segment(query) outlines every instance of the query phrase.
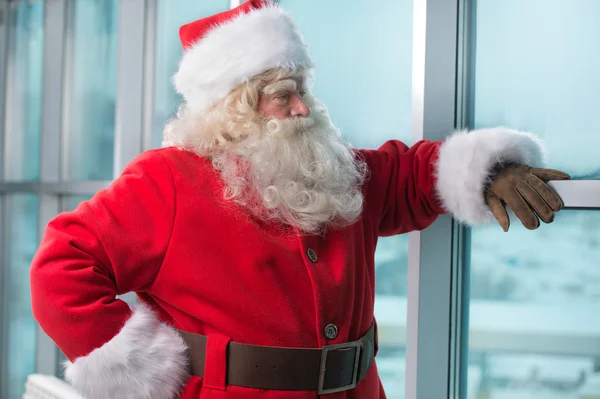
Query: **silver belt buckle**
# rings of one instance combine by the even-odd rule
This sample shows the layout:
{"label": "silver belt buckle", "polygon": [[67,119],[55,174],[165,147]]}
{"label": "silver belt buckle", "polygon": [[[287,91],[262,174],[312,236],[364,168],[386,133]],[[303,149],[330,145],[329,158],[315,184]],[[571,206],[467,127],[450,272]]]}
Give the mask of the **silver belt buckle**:
{"label": "silver belt buckle", "polygon": [[[317,392],[318,395],[323,395],[345,391],[356,388],[359,370],[360,357],[363,346],[362,340],[352,342],[333,345],[327,345],[322,348],[322,355],[320,365],[319,378]],[[324,389],[325,376],[327,369],[326,367],[327,363],[327,356],[329,352],[339,350],[348,350],[356,347],[356,353],[354,361],[354,366],[351,384],[340,387],[328,389]]]}

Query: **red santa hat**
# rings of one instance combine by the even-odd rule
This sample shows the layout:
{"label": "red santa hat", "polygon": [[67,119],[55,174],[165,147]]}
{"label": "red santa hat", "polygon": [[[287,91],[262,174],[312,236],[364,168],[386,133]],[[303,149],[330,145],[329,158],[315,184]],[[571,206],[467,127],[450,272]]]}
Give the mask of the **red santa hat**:
{"label": "red santa hat", "polygon": [[251,0],[233,9],[183,25],[179,32],[181,41],[185,51],[173,80],[176,89],[183,97],[189,108],[199,112],[205,111],[227,95],[232,89],[256,75],[271,69],[281,67],[288,69],[303,68],[312,68],[313,64],[308,52],[307,46],[297,26],[289,14],[277,5],[265,0]]}

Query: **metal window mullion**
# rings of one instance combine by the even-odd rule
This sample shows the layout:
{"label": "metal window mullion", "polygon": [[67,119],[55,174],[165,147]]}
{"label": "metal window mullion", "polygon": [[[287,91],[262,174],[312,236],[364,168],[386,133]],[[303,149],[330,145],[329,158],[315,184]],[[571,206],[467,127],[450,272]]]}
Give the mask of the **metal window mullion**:
{"label": "metal window mullion", "polygon": [[44,32],[43,83],[42,110],[41,145],[40,181],[45,182],[60,181],[60,151],[62,124],[63,101],[63,79],[65,39],[65,33],[67,0],[55,0],[45,2]]}
{"label": "metal window mullion", "polygon": [[[408,260],[407,283],[407,306],[405,368],[405,399],[417,399],[418,385],[419,334],[420,296],[421,234],[417,232],[408,233]],[[423,122],[425,57],[426,21],[426,2],[414,0],[413,5],[413,43],[412,66],[412,97],[411,130],[413,142],[417,142],[423,139]]]}
{"label": "metal window mullion", "polygon": [[[469,278],[470,268],[470,248],[471,230],[465,226],[455,223],[452,235],[453,239],[452,278],[451,313],[451,320],[454,324],[450,328],[449,389],[448,398],[465,398],[467,393],[468,363],[469,309],[470,282]],[[455,126],[459,128],[468,128],[474,102],[472,97],[473,93],[471,89],[474,84],[475,61],[474,56],[474,37],[471,35],[475,5],[471,0],[457,0],[458,17],[456,22],[457,26],[456,59],[456,96],[455,113],[456,117]]]}
{"label": "metal window mullion", "polygon": [[144,89],[145,81],[144,77],[145,51],[146,0],[118,1],[118,67],[115,127],[114,155],[114,177],[119,176],[124,168],[138,155],[142,152],[144,140]]}
{"label": "metal window mullion", "polygon": [[550,187],[562,198],[566,209],[600,208],[600,180],[574,180],[570,181],[553,181],[549,182]]}
{"label": "metal window mullion", "polygon": [[59,144],[59,157],[57,158],[59,163],[59,180],[68,180],[70,175],[69,165],[70,161],[69,155],[71,151],[78,150],[77,145],[73,145],[75,141],[73,136],[73,132],[71,128],[72,114],[71,104],[73,104],[74,90],[75,62],[75,31],[76,5],[74,0],[64,0],[65,13],[63,17],[63,27],[62,62],[61,67],[62,71],[61,92],[61,122]]}
{"label": "metal window mullion", "polygon": [[[7,284],[6,262],[5,258],[6,250],[6,243],[4,239],[4,231],[6,224],[4,213],[5,195],[0,194],[0,397],[8,397],[8,305],[9,303],[8,292],[5,288]],[[8,16],[8,1],[0,1],[0,82],[0,122],[0,155],[0,181],[4,180],[4,170],[3,165],[6,158],[4,151],[4,135],[5,131],[4,120],[6,101],[6,69],[8,62]]]}
{"label": "metal window mullion", "polygon": [[0,193],[12,193],[16,192],[25,193],[43,193],[57,195],[91,195],[102,189],[107,188],[111,183],[111,181],[62,181],[58,182],[12,182],[0,183]]}
{"label": "metal window mullion", "polygon": [[[2,134],[0,138],[0,179],[9,180],[11,168],[10,165],[14,155],[9,149],[11,145],[12,136],[6,133],[14,131],[14,113],[12,108],[15,96],[15,79],[11,78],[14,76],[17,61],[16,50],[16,38],[12,38],[16,33],[16,21],[13,21],[13,10],[17,5],[6,1],[3,7],[4,21],[3,25],[4,29],[3,48],[2,54],[4,58],[2,68],[2,90],[3,96],[2,119]],[[11,29],[11,25],[15,26]]]}
{"label": "metal window mullion", "polygon": [[6,195],[0,194],[0,397],[4,398],[8,397],[8,366],[8,328],[9,304],[10,302],[8,296],[10,291],[5,288],[8,284],[7,265],[5,257],[7,252],[7,244],[5,240],[5,229],[7,225],[7,221],[5,217],[5,211]]}
{"label": "metal window mullion", "polygon": [[[42,103],[42,109],[40,177],[40,187],[48,183],[58,183],[61,176],[61,145],[63,121],[63,89],[65,54],[65,29],[67,21],[67,0],[45,1],[44,26],[43,88]],[[36,373],[55,375],[60,373],[56,346],[38,325],[36,336]],[[57,195],[40,192],[39,199],[38,239],[41,240],[47,224],[59,211],[59,200]]]}
{"label": "metal window mullion", "polygon": [[7,68],[9,60],[8,59],[9,54],[8,50],[9,46],[9,29],[8,25],[9,19],[9,9],[7,0],[0,1],[0,122],[0,149],[0,181],[5,179],[4,166],[8,155],[4,152],[5,148],[5,133],[7,130],[5,124],[5,119],[8,95],[7,94]]}
{"label": "metal window mullion", "polygon": [[[444,215],[428,228],[420,232],[409,233],[408,297],[407,322],[406,379],[406,399],[446,398],[449,394],[451,367],[451,327],[456,323],[453,309],[452,274],[453,234],[453,222],[450,216]],[[413,95],[412,128],[413,140],[442,140],[455,128],[457,5],[457,1],[439,0],[414,1],[413,38]]]}
{"label": "metal window mullion", "polygon": [[152,148],[153,123],[154,107],[154,95],[155,67],[157,16],[158,0],[146,0],[146,7],[144,45],[144,71],[143,122],[142,145],[142,151],[148,150]]}

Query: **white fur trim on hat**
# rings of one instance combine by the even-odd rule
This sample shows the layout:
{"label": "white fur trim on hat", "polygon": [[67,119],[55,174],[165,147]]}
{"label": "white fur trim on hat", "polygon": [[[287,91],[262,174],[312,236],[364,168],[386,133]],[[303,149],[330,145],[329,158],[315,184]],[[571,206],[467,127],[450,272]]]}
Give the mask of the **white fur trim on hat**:
{"label": "white fur trim on hat", "polygon": [[173,80],[176,89],[184,98],[189,108],[200,112],[204,111],[226,96],[232,89],[256,75],[277,67],[292,68],[312,68],[313,64],[308,53],[307,47],[298,28],[290,15],[277,5],[270,5],[239,16],[229,22],[216,27],[186,51],[181,60],[178,72],[174,75]]}
{"label": "white fur trim on hat", "polygon": [[105,344],[85,356],[76,359],[73,363],[66,362],[65,378],[87,399],[104,399],[108,398],[131,399],[170,399],[178,397],[182,388],[189,377],[187,348],[179,334],[172,328],[160,322],[150,309],[144,305],[136,305],[132,315],[118,334]]}
{"label": "white fur trim on hat", "polygon": [[437,179],[436,187],[439,198],[444,206],[457,220],[470,225],[486,224],[494,220],[491,212],[485,202],[484,195],[484,189],[490,178],[491,171],[497,164],[508,163],[515,163],[524,164],[535,167],[541,167],[545,161],[545,156],[541,141],[531,133],[520,132],[501,127],[486,129],[481,129],[470,132],[464,131],[458,132],[449,137],[440,147],[439,156],[436,167]]}

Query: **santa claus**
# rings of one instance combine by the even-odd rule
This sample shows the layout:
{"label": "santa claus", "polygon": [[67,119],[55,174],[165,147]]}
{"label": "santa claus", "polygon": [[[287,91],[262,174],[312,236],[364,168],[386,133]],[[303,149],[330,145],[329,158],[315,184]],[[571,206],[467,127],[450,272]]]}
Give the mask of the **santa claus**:
{"label": "santa claus", "polygon": [[[374,315],[375,279],[374,256],[378,238],[426,228],[443,212],[471,226],[497,219],[506,231],[510,222],[504,206],[510,207],[528,229],[538,228],[540,219],[549,223],[563,204],[545,181],[569,177],[558,171],[540,168],[543,154],[538,140],[531,134],[500,128],[455,133],[443,142],[419,142],[410,147],[391,139],[376,150],[351,149],[332,123],[325,107],[311,94],[312,63],[305,44],[293,20],[281,7],[263,1],[251,0],[238,8],[182,26],[180,34],[185,51],[173,83],[185,100],[176,118],[167,124],[164,135],[165,147],[140,154],[110,187],[50,222],[30,270],[33,314],[41,326],[67,356],[66,377],[87,398],[289,398],[385,398],[376,365],[377,337]],[[135,291],[141,303],[131,308],[116,295]]]}

